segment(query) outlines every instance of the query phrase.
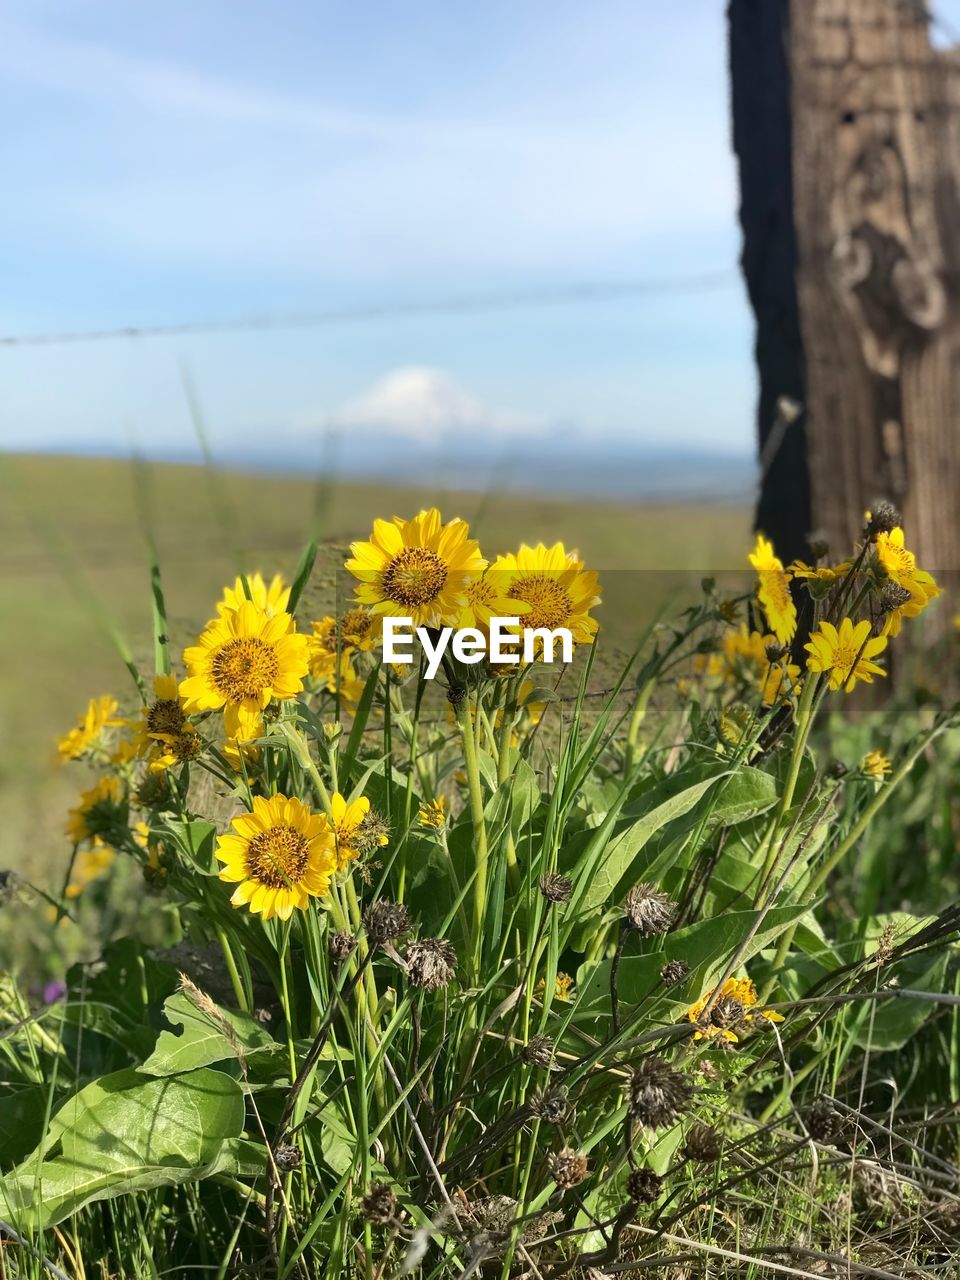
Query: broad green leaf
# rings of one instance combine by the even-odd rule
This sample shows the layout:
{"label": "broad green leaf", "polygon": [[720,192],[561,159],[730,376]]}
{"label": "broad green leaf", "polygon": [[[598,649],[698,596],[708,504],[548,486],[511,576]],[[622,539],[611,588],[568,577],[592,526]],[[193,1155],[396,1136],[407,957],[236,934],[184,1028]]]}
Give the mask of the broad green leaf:
{"label": "broad green leaf", "polygon": [[172,839],[181,855],[193,869],[206,876],[218,875],[219,866],[214,859],[214,848],[217,831],[215,824],[203,820],[185,821],[169,818],[155,829],[155,834],[164,839]]}
{"label": "broad green leaf", "polygon": [[151,1054],[139,1069],[145,1074],[155,1076],[172,1075],[225,1060],[237,1060],[237,1047],[245,1057],[253,1054],[283,1050],[261,1024],[248,1015],[216,1008],[216,1013],[201,1010],[182,991],[165,1001],[164,1016],[173,1029],[162,1031]]}
{"label": "broad green leaf", "polygon": [[239,1083],[223,1073],[204,1068],[184,1075],[160,1079],[150,1078],[132,1070],[120,1071],[91,1083],[66,1102],[53,1117],[41,1147],[5,1177],[0,1195],[1,1216],[11,1219],[21,1230],[40,1230],[60,1222],[89,1203],[129,1193],[199,1179],[219,1170],[222,1162],[236,1160],[236,1152],[225,1144],[240,1137],[244,1122],[244,1101]]}
{"label": "broad green leaf", "polygon": [[10,1088],[6,1086],[0,1087],[0,1168],[7,1168],[23,1158],[38,1141],[42,1133],[49,1089],[43,1084],[29,1084],[21,1087]]}

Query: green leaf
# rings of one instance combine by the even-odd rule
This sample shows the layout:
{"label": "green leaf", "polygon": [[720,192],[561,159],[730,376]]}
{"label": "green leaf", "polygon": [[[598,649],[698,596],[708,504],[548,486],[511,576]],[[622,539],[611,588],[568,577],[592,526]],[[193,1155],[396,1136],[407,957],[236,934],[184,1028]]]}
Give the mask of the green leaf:
{"label": "green leaf", "polygon": [[238,1157],[235,1148],[225,1145],[240,1137],[244,1121],[244,1101],[239,1083],[223,1073],[204,1068],[181,1076],[153,1080],[133,1070],[120,1071],[93,1082],[67,1101],[52,1119],[41,1147],[5,1177],[0,1195],[3,1215],[25,1231],[41,1230],[58,1223],[87,1204],[133,1192],[207,1177]]}
{"label": "green leaf", "polygon": [[203,820],[185,821],[169,818],[164,820],[162,825],[156,828],[156,834],[167,839],[172,838],[182,856],[193,869],[206,876],[218,875],[219,867],[214,860],[214,848],[217,831],[215,824]]}
{"label": "green leaf", "polygon": [[43,1084],[31,1084],[21,1087],[0,1089],[0,1168],[7,1168],[23,1158],[39,1139],[42,1133],[49,1089]]}
{"label": "green leaf", "polygon": [[298,563],[291,588],[287,610],[290,614],[294,614],[302,594],[308,582],[313,570],[317,556],[318,546],[316,539],[311,539],[306,545]]}
{"label": "green leaf", "polygon": [[217,1013],[200,1010],[184,992],[178,992],[164,1003],[164,1016],[174,1029],[162,1031],[151,1054],[139,1069],[145,1074],[153,1076],[168,1076],[225,1060],[237,1060],[237,1046],[245,1057],[257,1053],[283,1051],[281,1047],[269,1034],[261,1024],[248,1015],[215,1008]]}

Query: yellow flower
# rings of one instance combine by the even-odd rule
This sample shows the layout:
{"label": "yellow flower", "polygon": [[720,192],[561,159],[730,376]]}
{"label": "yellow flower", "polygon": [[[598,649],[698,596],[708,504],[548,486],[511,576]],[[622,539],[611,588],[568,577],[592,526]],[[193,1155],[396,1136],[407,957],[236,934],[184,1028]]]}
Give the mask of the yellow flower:
{"label": "yellow flower", "polygon": [[873,750],[866,755],[861,763],[861,770],[867,776],[875,779],[881,780],[892,771],[892,766],[888,757],[878,750]]}
{"label": "yellow flower", "polygon": [[522,617],[530,612],[531,604],[509,595],[509,581],[491,568],[485,573],[472,578],[465,586],[466,601],[458,622],[459,627],[489,629],[491,617]]}
{"label": "yellow flower", "polygon": [[909,593],[910,599],[888,613],[883,634],[895,637],[900,633],[903,619],[917,617],[930,602],[943,593],[931,574],[917,567],[915,557],[904,545],[904,532],[898,525],[889,533],[878,533],[876,540],[877,563],[884,577]]}
{"label": "yellow flower", "polygon": [[[359,857],[365,850],[364,827],[370,812],[369,798],[361,797],[349,803],[341,793],[337,792],[331,798],[331,813],[337,869],[341,869],[350,861]],[[388,838],[384,830],[377,830],[371,835],[372,843],[382,847],[388,843]]]}
{"label": "yellow flower", "polygon": [[338,635],[336,619],[330,615],[311,623],[312,633],[308,638],[308,654],[310,675],[325,682],[336,668],[338,651],[338,639],[342,646],[342,640]]}
{"label": "yellow flower", "polygon": [[[563,972],[558,972],[555,979],[554,998],[563,1002],[569,1002],[573,994],[573,977]],[[545,995],[546,989],[545,979],[540,979],[535,991],[542,1001]]]}
{"label": "yellow flower", "polygon": [[75,844],[115,831],[120,824],[125,821],[125,799],[122,782],[115,776],[109,775],[101,778],[89,789],[81,793],[79,804],[71,810],[64,830]]}
{"label": "yellow flower", "polygon": [[284,612],[270,618],[252,602],[246,601],[236,610],[225,610],[201,635],[197,644],[183,651],[188,676],[179,687],[185,710],[191,714],[223,707],[226,736],[249,740],[262,711],[274,697],[280,700],[292,698],[302,690],[304,677],[308,670],[308,638],[296,632],[294,619]]}
{"label": "yellow flower", "polygon": [[418,819],[423,827],[441,830],[445,824],[445,798],[442,794],[436,800],[426,802],[419,808]]}
{"label": "yellow flower", "polygon": [[340,620],[341,646],[343,650],[355,650],[369,652],[382,643],[382,625],[378,617],[369,610],[360,605],[344,612]]}
{"label": "yellow flower", "polygon": [[370,541],[353,543],[345,567],[360,581],[355,593],[358,601],[378,614],[412,618],[414,625],[456,624],[466,601],[465,588],[471,577],[483,571],[487,563],[480,553],[478,544],[469,538],[468,524],[458,518],[444,525],[439,510],[433,508],[422,511],[410,521],[395,516],[392,522],[378,519],[374,523]]}
{"label": "yellow flower", "polygon": [[233,831],[217,838],[216,858],[224,864],[219,874],[220,880],[237,884],[230,903],[237,907],[246,906],[266,920],[276,916],[286,920],[296,908],[305,909],[311,896],[326,895],[336,864],[332,831],[325,815],[315,814],[297,799],[277,794],[268,799],[253,797],[253,810],[232,820]]}
{"label": "yellow flower", "polygon": [[275,575],[268,586],[259,571],[246,576],[250,592],[249,598],[244,589],[243,580],[239,575],[235,580],[233,587],[226,587],[221,600],[217,605],[217,612],[221,615],[228,611],[239,609],[242,604],[249,599],[270,618],[287,611],[290,594],[290,587],[281,575]]}
{"label": "yellow flower", "polygon": [[105,728],[123,724],[124,720],[115,714],[119,705],[116,699],[108,694],[89,701],[87,709],[76,726],[58,740],[58,753],[63,762],[79,758],[98,744],[101,736]]}
{"label": "yellow flower", "polygon": [[[154,700],[146,707],[143,717],[132,724],[135,745],[140,755],[152,754],[156,758],[158,745],[170,745],[179,740],[196,734],[188,723],[184,707],[184,701],[179,694],[177,678],[171,674],[154,677]],[[189,756],[189,750],[184,746],[183,756]],[[177,754],[173,753],[172,764]]]}
{"label": "yellow flower", "polygon": [[[719,1008],[721,1016],[725,1013],[721,1002],[732,1002],[733,1007],[731,1011],[736,1020],[736,1025],[751,1024],[757,1015],[773,1022],[783,1022],[783,1016],[775,1011],[762,1009],[750,1012],[759,1001],[754,983],[748,978],[729,978],[724,983],[711,1013]],[[711,1039],[718,1036],[732,1043],[738,1043],[739,1038],[731,1028],[718,1021],[699,1028],[694,1034],[694,1040]],[[688,1022],[698,1024],[707,1004],[712,998],[716,989],[708,990],[687,1012]]]}
{"label": "yellow flower", "polygon": [[800,560],[795,560],[787,567],[786,572],[797,578],[814,580],[821,583],[830,584],[841,580],[848,574],[852,564],[848,561],[835,566],[811,566]]}
{"label": "yellow flower", "polygon": [[336,671],[332,671],[326,680],[326,688],[328,692],[336,694],[338,691],[342,706],[352,714],[365,688],[366,680],[357,675],[351,659],[347,654],[343,654],[340,661],[339,672],[339,682]]}
{"label": "yellow flower", "polygon": [[76,899],[90,883],[102,877],[109,870],[115,859],[115,850],[98,838],[95,838],[90,849],[79,851],[75,857],[70,880],[64,893],[67,899]]}
{"label": "yellow flower", "polygon": [[576,551],[567,552],[562,542],[549,548],[542,543],[533,548],[523,544],[517,553],[498,557],[490,572],[495,578],[500,595],[522,602],[527,608],[520,621],[523,628],[569,629],[576,643],[591,644],[599,626],[589,611],[601,602],[596,572],[586,570]]}
{"label": "yellow flower", "polygon": [[835,691],[842,686],[845,692],[852,690],[858,680],[871,684],[875,675],[885,676],[884,669],[871,660],[887,646],[887,637],[871,637],[871,623],[866,619],[855,624],[850,618],[843,618],[839,630],[832,624],[824,621],[805,646],[808,652],[807,668],[815,672],[829,672],[829,688]]}
{"label": "yellow flower", "polygon": [[783,660],[771,662],[768,652],[780,646],[773,634],[762,636],[756,631],[748,633],[742,624],[739,630],[728,630],[723,637],[725,669],[724,674],[728,680],[757,684],[764,705],[771,706],[782,696],[794,695],[798,692],[800,670],[797,665]]}
{"label": "yellow flower", "polygon": [[783,567],[782,562],[775,555],[772,543],[758,533],[755,551],[749,555],[749,561],[758,574],[757,595],[771,630],[781,644],[789,644],[796,632],[797,612],[789,587],[791,576]]}

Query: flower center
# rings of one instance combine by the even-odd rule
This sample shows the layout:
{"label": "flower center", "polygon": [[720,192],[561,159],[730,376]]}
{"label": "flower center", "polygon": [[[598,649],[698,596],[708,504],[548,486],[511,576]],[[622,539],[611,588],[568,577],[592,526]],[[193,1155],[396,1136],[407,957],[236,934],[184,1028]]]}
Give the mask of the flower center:
{"label": "flower center", "polygon": [[251,839],[247,849],[245,866],[247,875],[267,887],[276,889],[299,883],[307,866],[309,853],[308,841],[302,833],[287,825],[278,825],[270,828]]}
{"label": "flower center", "polygon": [[154,702],[149,708],[146,715],[147,730],[149,734],[164,734],[177,735],[181,733],[185,722],[185,717],[178,701],[171,699],[161,699]]}
{"label": "flower center", "polygon": [[493,604],[496,597],[496,589],[492,583],[483,579],[477,579],[468,585],[466,593],[468,598],[472,604],[489,606]]}
{"label": "flower center", "polygon": [[848,644],[841,644],[837,647],[834,657],[834,665],[842,674],[844,678],[848,677],[857,659],[859,652],[859,648]]}
{"label": "flower center", "polygon": [[530,612],[522,618],[525,628],[555,628],[565,624],[573,610],[572,602],[566,589],[554,579],[544,576],[530,576],[517,581],[510,590],[514,596],[530,605]]}
{"label": "flower center", "polygon": [[404,549],[393,558],[383,575],[382,589],[385,596],[403,607],[414,608],[434,601],[442,591],[447,579],[447,567],[436,553],[424,548],[410,547]]}
{"label": "flower center", "polygon": [[341,633],[346,641],[357,644],[364,639],[370,631],[373,621],[373,615],[364,609],[351,609],[344,613],[341,622]]}
{"label": "flower center", "polygon": [[257,697],[265,687],[272,686],[279,673],[279,662],[274,648],[261,639],[253,637],[237,637],[217,649],[211,660],[210,668],[211,678],[219,693],[231,702],[238,702]]}

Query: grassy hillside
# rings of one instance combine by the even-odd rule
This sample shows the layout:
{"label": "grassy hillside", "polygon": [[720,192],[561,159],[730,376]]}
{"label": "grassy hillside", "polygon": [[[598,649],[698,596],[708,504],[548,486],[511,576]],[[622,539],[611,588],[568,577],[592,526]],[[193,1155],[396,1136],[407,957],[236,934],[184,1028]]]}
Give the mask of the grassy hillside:
{"label": "grassy hillside", "polygon": [[329,544],[323,560],[328,572],[340,564],[339,548],[367,530],[374,515],[408,514],[429,503],[468,519],[488,552],[507,551],[522,540],[565,540],[602,572],[610,628],[628,612],[636,622],[692,576],[742,565],[749,526],[749,514],[733,507],[629,506],[592,501],[392,489],[370,484],[325,484],[314,479],[207,472],[192,466],[154,465],[139,470],[125,461],[0,455],[0,575],[3,591],[0,631],[0,791],[5,833],[2,863],[43,879],[54,877],[66,853],[61,831],[66,809],[76,794],[80,774],[56,766],[54,738],[71,724],[89,696],[109,690],[125,693],[130,681],[95,610],[100,609],[112,619],[146,669],[150,653],[147,530],[159,548],[173,636],[183,639],[208,617],[222,586],[240,567],[290,573],[307,538],[315,531]]}

